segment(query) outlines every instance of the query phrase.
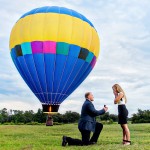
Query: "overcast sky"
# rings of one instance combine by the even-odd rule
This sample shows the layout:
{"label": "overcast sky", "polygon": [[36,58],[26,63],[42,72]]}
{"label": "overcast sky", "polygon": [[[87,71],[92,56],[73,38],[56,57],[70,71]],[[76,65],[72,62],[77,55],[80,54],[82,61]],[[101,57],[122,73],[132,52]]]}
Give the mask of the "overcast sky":
{"label": "overcast sky", "polygon": [[80,113],[82,105],[84,101],[84,93],[88,91],[93,92],[95,99],[94,103],[96,108],[101,109],[105,103],[109,108],[109,112],[112,113],[117,114],[117,106],[113,104],[114,97],[112,91],[112,85],[116,83],[120,84],[126,93],[128,101],[127,106],[131,117],[132,113],[136,113],[138,108],[143,110],[150,109],[150,0],[101,0],[97,1],[89,0],[26,0],[0,0],[1,9],[0,10],[0,42],[1,40],[0,49],[0,109],[4,108],[22,110],[32,110],[37,111],[38,108],[42,108],[39,101],[30,90],[23,80],[20,76],[11,59],[9,49],[9,38],[11,30],[16,21],[25,13],[35,8],[45,6],[61,6],[73,9],[79,12],[88,18],[94,25],[100,37],[101,46],[101,51],[96,66],[88,77],[60,106],[59,112],[63,113],[68,110],[75,111]]}

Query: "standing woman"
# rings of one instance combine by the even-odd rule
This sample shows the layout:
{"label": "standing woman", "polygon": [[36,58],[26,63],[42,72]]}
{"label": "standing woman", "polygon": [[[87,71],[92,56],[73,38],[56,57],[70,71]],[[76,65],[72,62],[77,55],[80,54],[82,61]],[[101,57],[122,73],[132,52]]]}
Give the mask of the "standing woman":
{"label": "standing woman", "polygon": [[114,95],[115,95],[114,104],[118,104],[118,124],[120,124],[122,128],[123,132],[123,145],[131,145],[130,136],[130,132],[128,127],[127,122],[128,111],[125,104],[127,103],[126,95],[125,94],[122,88],[117,84],[114,84],[116,85],[112,85],[114,86],[112,87]]}

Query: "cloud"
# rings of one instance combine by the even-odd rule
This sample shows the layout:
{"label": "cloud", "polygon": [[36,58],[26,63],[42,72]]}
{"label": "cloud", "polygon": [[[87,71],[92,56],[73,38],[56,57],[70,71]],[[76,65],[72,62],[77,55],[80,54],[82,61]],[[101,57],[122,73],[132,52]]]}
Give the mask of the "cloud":
{"label": "cloud", "polygon": [[3,6],[0,11],[1,20],[0,24],[1,28],[0,39],[1,39],[0,50],[0,86],[0,109],[4,107],[15,109],[27,110],[31,109],[35,110],[41,107],[40,103],[21,78],[12,62],[9,52],[9,35],[12,27],[22,14],[34,8],[49,5],[56,5],[73,9],[85,15],[94,25],[101,39],[101,53],[94,69],[86,80],[80,85],[78,89],[74,91],[60,107],[60,112],[63,113],[68,110],[76,111],[80,113],[82,104],[84,100],[84,93],[87,91],[92,91],[95,97],[95,107],[98,109],[102,108],[104,104],[108,105],[110,113],[117,113],[117,106],[113,105],[113,101],[114,97],[111,88],[114,83],[119,83],[125,90],[128,100],[127,106],[129,110],[130,114],[137,112],[137,108],[146,109],[150,108],[149,100],[150,78],[149,72],[150,56],[149,48],[150,38],[150,23],[149,19],[150,11],[150,1],[148,0],[142,1],[132,0],[127,0],[123,1],[119,0],[115,0],[98,1],[96,2],[88,0],[81,0],[77,1],[75,0],[53,1],[47,0],[39,1],[41,0],[23,1],[17,0],[13,1],[7,0],[4,1],[0,0],[1,6]]}

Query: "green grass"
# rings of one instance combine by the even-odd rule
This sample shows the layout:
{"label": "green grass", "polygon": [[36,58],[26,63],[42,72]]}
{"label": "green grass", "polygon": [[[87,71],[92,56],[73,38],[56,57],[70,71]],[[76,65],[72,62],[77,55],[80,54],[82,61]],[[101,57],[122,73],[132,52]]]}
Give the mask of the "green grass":
{"label": "green grass", "polygon": [[149,150],[150,148],[150,124],[129,124],[129,126],[131,134],[131,139],[133,144],[130,146],[125,146],[121,145],[122,139],[122,134],[120,126],[117,124],[108,125],[104,125],[104,127],[97,144],[96,145],[88,146],[70,146],[62,147],[61,145],[62,135],[70,136],[74,138],[79,138],[81,137],[80,133],[77,128],[77,124],[69,124],[65,125],[58,125],[50,127],[42,125],[37,125],[33,126],[29,125],[0,125],[0,150],[61,150],[59,149],[66,150],[119,150],[125,150],[129,149],[136,150]]}

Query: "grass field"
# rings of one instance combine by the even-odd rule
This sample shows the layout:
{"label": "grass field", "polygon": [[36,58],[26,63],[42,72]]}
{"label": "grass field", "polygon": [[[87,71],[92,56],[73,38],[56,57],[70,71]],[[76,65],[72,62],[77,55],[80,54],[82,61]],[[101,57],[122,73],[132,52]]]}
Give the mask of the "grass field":
{"label": "grass field", "polygon": [[37,125],[33,126],[27,125],[0,125],[0,150],[61,150],[59,149],[66,150],[119,150],[124,150],[128,149],[137,150],[150,150],[150,124],[129,124],[129,126],[131,134],[131,139],[133,144],[130,146],[125,146],[121,145],[122,140],[122,136],[121,129],[118,124],[106,125],[104,125],[104,127],[99,139],[98,143],[96,145],[88,146],[70,146],[62,147],[61,145],[62,135],[65,135],[70,136],[74,138],[81,138],[80,133],[77,128],[77,124],[68,124],[66,125],[56,125],[51,127],[47,127],[43,125]]}

